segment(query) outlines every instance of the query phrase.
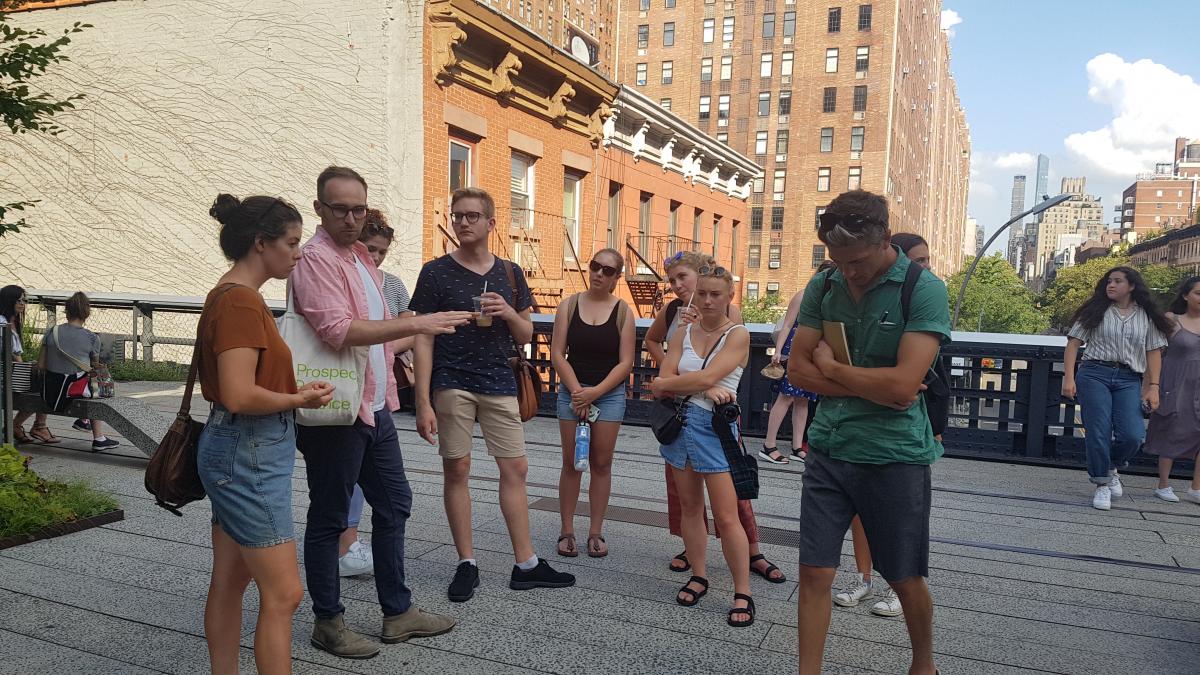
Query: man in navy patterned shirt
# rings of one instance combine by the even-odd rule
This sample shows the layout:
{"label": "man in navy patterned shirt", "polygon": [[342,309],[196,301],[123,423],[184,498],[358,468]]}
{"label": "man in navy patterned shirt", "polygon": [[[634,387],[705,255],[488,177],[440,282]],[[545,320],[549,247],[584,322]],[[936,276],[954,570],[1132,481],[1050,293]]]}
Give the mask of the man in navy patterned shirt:
{"label": "man in navy patterned shirt", "polygon": [[[475,311],[473,297],[482,296],[480,318],[453,334],[417,340],[414,352],[415,391],[418,431],[430,444],[437,443],[443,462],[445,508],[460,562],[447,592],[451,601],[469,601],[480,581],[473,551],[469,478],[474,423],[478,420],[489,454],[495,458],[500,472],[500,503],[516,558],[509,587],[521,591],[538,587],[564,587],[574,585],[574,575],[557,572],[534,553],[530,534],[526,480],[528,466],[518,405],[516,379],[507,361],[514,345],[529,344],[533,334],[531,293],[520,267],[497,257],[488,250],[488,238],[495,226],[495,203],[487,192],[473,187],[456,190],[451,199],[451,223],[460,248],[423,266],[408,309],[423,315],[453,309]],[[509,284],[509,268],[516,286]]]}

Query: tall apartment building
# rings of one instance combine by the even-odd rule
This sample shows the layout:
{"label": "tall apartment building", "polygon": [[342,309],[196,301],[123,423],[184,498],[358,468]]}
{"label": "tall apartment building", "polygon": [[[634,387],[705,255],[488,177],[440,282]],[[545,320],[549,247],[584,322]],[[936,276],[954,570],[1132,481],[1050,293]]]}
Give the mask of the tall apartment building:
{"label": "tall apartment building", "polygon": [[1137,175],[1133,184],[1124,190],[1121,203],[1114,208],[1120,215],[1122,235],[1131,236],[1135,241],[1150,232],[1175,229],[1196,223],[1197,211],[1200,207],[1200,139],[1176,138],[1174,158],[1172,162],[1158,164],[1155,171]]}
{"label": "tall apartment building", "polygon": [[487,0],[477,0],[512,19],[552,45],[570,53],[610,78],[614,75],[616,57],[616,37],[618,0]]}
{"label": "tall apartment building", "polygon": [[816,216],[834,196],[849,189],[864,188],[889,197],[893,231],[915,231],[928,238],[938,270],[947,274],[961,267],[970,149],[968,129],[949,67],[949,46],[941,28],[938,0],[891,0],[870,3],[802,0],[621,0],[617,78],[765,167],[765,177],[753,182],[750,225],[746,241],[745,276],[748,284],[785,297],[803,286],[826,255],[815,234]]}
{"label": "tall apartment building", "polygon": [[1032,269],[1031,275],[1027,280],[1038,286],[1045,277],[1047,265],[1054,255],[1073,243],[1078,244],[1089,239],[1101,240],[1106,230],[1100,198],[1086,193],[1086,178],[1062,178],[1061,193],[1072,195],[1069,199],[1043,212],[1032,257],[1028,260],[1027,270]]}

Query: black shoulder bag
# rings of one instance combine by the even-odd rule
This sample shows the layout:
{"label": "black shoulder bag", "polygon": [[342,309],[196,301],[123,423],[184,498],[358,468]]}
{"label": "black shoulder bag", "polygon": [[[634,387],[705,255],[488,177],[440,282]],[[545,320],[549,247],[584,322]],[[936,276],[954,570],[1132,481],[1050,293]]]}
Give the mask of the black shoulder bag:
{"label": "black shoulder bag", "polygon": [[[664,445],[668,445],[677,439],[687,419],[686,406],[691,397],[690,395],[679,398],[661,398],[656,400],[654,405],[650,407],[649,419],[652,430],[657,440]],[[737,323],[723,334],[703,362],[701,370],[708,365],[709,360],[722,344],[730,331],[737,327]]]}

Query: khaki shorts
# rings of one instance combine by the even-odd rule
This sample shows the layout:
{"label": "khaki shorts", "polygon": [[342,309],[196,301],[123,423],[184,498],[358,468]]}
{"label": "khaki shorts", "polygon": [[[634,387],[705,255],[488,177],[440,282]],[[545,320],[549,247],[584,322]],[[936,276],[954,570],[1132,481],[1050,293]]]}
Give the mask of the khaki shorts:
{"label": "khaki shorts", "polygon": [[432,401],[438,425],[439,455],[449,459],[459,459],[469,456],[472,448],[474,424],[478,420],[489,455],[499,458],[525,457],[524,435],[516,395],[488,395],[453,389],[441,389],[434,392]]}

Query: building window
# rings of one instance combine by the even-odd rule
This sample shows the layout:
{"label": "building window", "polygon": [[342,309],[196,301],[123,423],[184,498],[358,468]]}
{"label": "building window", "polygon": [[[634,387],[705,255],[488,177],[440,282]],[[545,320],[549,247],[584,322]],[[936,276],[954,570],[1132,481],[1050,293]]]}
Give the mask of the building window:
{"label": "building window", "polygon": [[768,139],[768,131],[763,130],[756,132],[755,145],[755,155],[765,155],[767,151]]}
{"label": "building window", "polygon": [[779,231],[783,229],[784,217],[784,209],[782,206],[772,207],[771,222],[771,230],[775,231]]}
{"label": "building window", "polygon": [[701,96],[699,99],[699,104],[698,119],[702,121],[710,119],[710,96]]}
{"label": "building window", "polygon": [[647,84],[647,75],[648,63],[636,63],[636,85],[643,86]]}
{"label": "building window", "polygon": [[668,47],[673,46],[675,42],[675,22],[666,22],[663,26],[663,46]]}
{"label": "building window", "polygon": [[836,111],[836,107],[837,91],[835,87],[825,87],[823,93],[823,103],[822,110],[826,113],[831,113]]}
{"label": "building window", "polygon": [[759,194],[763,193],[765,189],[765,178],[761,177],[753,178],[752,186],[753,184],[753,193]]}
{"label": "building window", "polygon": [[668,9],[672,9],[676,7],[676,0],[665,0],[664,7]]}
{"label": "building window", "polygon": [[779,93],[778,110],[778,114],[782,116],[790,114],[791,100],[791,91],[782,91]]}
{"label": "building window", "polygon": [[715,19],[709,18],[703,20],[702,27],[702,42],[707,43],[712,43],[714,39]]}
{"label": "building window", "polygon": [[730,108],[730,95],[724,94],[726,95],[720,95],[718,99],[718,119],[728,119]]}
{"label": "building window", "polygon": [[761,245],[757,244],[751,244],[748,249],[747,268],[756,269],[760,267],[761,257]]}
{"label": "building window", "polygon": [[831,172],[831,167],[822,167],[818,169],[818,180],[817,191],[822,192],[827,192],[830,190]]}
{"label": "building window", "polygon": [[653,194],[644,191],[640,193],[638,231],[638,251],[644,259],[648,257],[650,228]]}
{"label": "building window", "polygon": [[534,166],[535,158],[514,151],[511,156],[510,169],[510,209],[513,226],[529,228],[533,226],[533,202]]}
{"label": "building window", "polygon": [[766,296],[769,298],[774,298],[777,300],[779,296],[779,291],[780,287],[778,282],[768,282],[766,286]]}
{"label": "building window", "polygon": [[785,129],[778,129],[776,136],[775,153],[778,155],[786,155],[788,151],[789,139],[789,132]]}
{"label": "building window", "polygon": [[761,231],[763,228],[763,207],[751,207],[751,231]]}
{"label": "building window", "polygon": [[827,48],[826,52],[825,67],[825,73],[836,73],[838,69],[839,48]]}
{"label": "building window", "polygon": [[614,181],[609,181],[607,237],[606,243],[608,247],[612,248],[616,246],[617,235],[620,230],[620,209],[622,185]]}
{"label": "building window", "polygon": [[828,9],[827,26],[827,32],[832,33],[840,32],[841,26],[841,7],[833,7]]}
{"label": "building window", "polygon": [[671,110],[671,98],[661,98],[660,101],[660,107],[666,110]]}
{"label": "building window", "polygon": [[713,61],[711,57],[706,57],[701,59],[700,72],[700,82],[707,82],[712,80],[712,71]]}
{"label": "building window", "polygon": [[834,137],[834,129],[831,127],[827,127],[820,130],[820,152],[825,153],[832,152],[833,141]]}
{"label": "building window", "polygon": [[863,31],[870,31],[872,27],[872,5],[868,4],[860,5],[858,9],[858,30]]}
{"label": "building window", "polygon": [[639,0],[639,7],[640,11],[648,11],[650,7],[650,0]]}
{"label": "building window", "polygon": [[694,213],[693,228],[693,242],[697,243],[701,241],[702,229],[703,211],[697,208]]}
{"label": "building window", "polygon": [[649,35],[649,25],[643,24],[637,26],[637,49],[645,49],[648,47]]}
{"label": "building window", "polygon": [[[782,245],[778,244],[771,244],[769,247],[768,267],[771,269],[779,269],[781,266],[782,250]],[[778,295],[778,284],[774,284],[768,283],[768,296],[774,295]],[[772,291],[772,285],[774,285],[774,291]]]}
{"label": "building window", "polygon": [[673,200],[669,201],[668,230],[668,244],[670,253],[674,254],[677,249],[676,244],[678,224],[678,214],[681,203]]}
{"label": "building window", "polygon": [[713,223],[712,255],[714,258],[718,256],[721,227],[721,216],[714,216]]}
{"label": "building window", "polygon": [[727,43],[734,41],[734,35],[735,17],[731,16],[725,16],[723,19],[723,34],[722,41]]}
{"label": "building window", "polygon": [[862,170],[861,167],[850,167],[848,173],[848,177],[847,190],[856,190],[860,188],[861,182],[861,174]]}
{"label": "building window", "polygon": [[725,81],[731,80],[732,76],[732,68],[733,58],[731,55],[721,56],[720,69],[720,80]]}
{"label": "building window", "polygon": [[775,13],[765,13],[763,17],[762,38],[773,38],[775,33]]}
{"label": "building window", "polygon": [[867,100],[867,85],[855,85],[853,92],[853,112],[862,112],[866,110]]}
{"label": "building window", "polygon": [[812,248],[812,268],[814,269],[819,268],[826,258],[825,247],[824,245],[816,244]]}
{"label": "building window", "polygon": [[793,37],[795,33],[795,26],[796,12],[791,11],[789,12],[785,12],[784,17],[782,33],[785,38]]}
{"label": "building window", "polygon": [[851,142],[850,147],[851,151],[857,151],[861,152],[864,148],[865,140],[865,127],[859,126],[851,128]]}
{"label": "building window", "polygon": [[[759,282],[747,282],[746,291],[746,296],[747,300],[757,300],[759,296]],[[753,265],[753,267],[757,267],[757,265]]]}
{"label": "building window", "polygon": [[794,54],[795,53],[790,51],[781,53],[780,70],[780,76],[789,77],[793,74]]}
{"label": "building window", "polygon": [[472,165],[473,145],[465,141],[452,138],[450,142],[449,153],[449,189],[451,193],[459,188],[468,187],[473,184],[472,173]]}
{"label": "building window", "polygon": [[664,61],[662,64],[661,74],[662,84],[670,84],[673,80],[673,61]]}
{"label": "building window", "polygon": [[716,135],[716,139],[719,143],[723,143],[728,145],[728,133],[724,132],[718,132]]}
{"label": "building window", "polygon": [[569,240],[564,249],[564,260],[574,262],[578,260],[577,255],[580,251],[580,225],[579,221],[582,177],[567,170],[564,174],[563,193],[563,219]]}
{"label": "building window", "polygon": [[867,72],[869,68],[869,46],[859,46],[856,51],[856,72]]}
{"label": "building window", "polygon": [[773,173],[773,193],[777,194],[781,194],[785,191],[786,177],[786,169],[775,169]]}
{"label": "building window", "polygon": [[758,99],[758,117],[764,117],[769,116],[770,110],[771,92],[760,92]]}
{"label": "building window", "polygon": [[773,61],[773,53],[762,53],[760,60],[760,77],[767,78],[772,77]]}
{"label": "building window", "polygon": [[815,224],[814,227],[819,228],[820,226],[820,216],[826,211],[826,207],[818,207],[816,210]]}

